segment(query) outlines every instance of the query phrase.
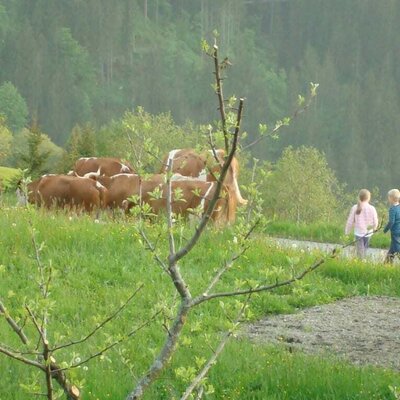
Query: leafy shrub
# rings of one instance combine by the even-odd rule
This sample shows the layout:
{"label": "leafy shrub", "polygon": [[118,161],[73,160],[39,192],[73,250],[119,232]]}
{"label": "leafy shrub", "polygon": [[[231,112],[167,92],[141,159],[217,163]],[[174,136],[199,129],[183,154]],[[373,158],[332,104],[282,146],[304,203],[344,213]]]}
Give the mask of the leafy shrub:
{"label": "leafy shrub", "polygon": [[156,172],[161,166],[161,160],[171,149],[190,148],[196,147],[205,137],[199,133],[199,129],[189,124],[182,126],[176,125],[169,113],[164,113],[153,115],[145,111],[142,107],[138,107],[135,112],[127,112],[121,121],[114,121],[110,124],[102,128],[96,135],[97,153],[100,156],[112,156],[130,160],[136,170],[143,170],[149,172]]}
{"label": "leafy shrub", "polygon": [[62,149],[52,142],[48,136],[40,131],[24,129],[14,137],[12,146],[13,152],[11,156],[11,163],[16,166],[23,169],[28,169],[27,173],[33,177],[35,177],[47,172],[56,172],[59,161],[63,153]]}
{"label": "leafy shrub", "polygon": [[281,219],[298,223],[303,222],[329,221],[337,215],[343,190],[333,172],[328,165],[324,154],[313,147],[302,147],[295,149],[289,147],[285,149],[281,157],[275,165],[271,174],[266,182],[267,187],[263,190],[266,194],[265,199],[265,204],[269,215]]}

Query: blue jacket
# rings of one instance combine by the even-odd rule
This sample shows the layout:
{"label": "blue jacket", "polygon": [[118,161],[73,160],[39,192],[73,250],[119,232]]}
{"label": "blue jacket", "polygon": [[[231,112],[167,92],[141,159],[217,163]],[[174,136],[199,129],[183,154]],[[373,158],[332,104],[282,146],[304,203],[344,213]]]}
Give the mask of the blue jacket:
{"label": "blue jacket", "polygon": [[396,206],[391,206],[389,210],[389,220],[387,224],[384,229],[385,234],[388,230],[391,230],[391,233],[396,236],[400,236],[400,205],[394,205]]}

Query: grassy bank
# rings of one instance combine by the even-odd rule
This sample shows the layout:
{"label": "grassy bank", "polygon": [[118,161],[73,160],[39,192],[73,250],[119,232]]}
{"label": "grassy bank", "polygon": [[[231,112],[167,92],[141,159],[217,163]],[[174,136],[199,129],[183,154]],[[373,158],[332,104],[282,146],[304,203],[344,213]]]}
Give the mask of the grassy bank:
{"label": "grassy bank", "polygon": [[[296,224],[291,222],[277,221],[273,221],[268,224],[265,232],[269,235],[278,237],[302,240],[307,240],[326,243],[338,243],[342,244],[348,241],[350,239],[344,235],[344,225],[337,223]],[[382,248],[388,248],[390,245],[390,239],[389,235],[383,234],[381,230],[373,236],[371,240],[371,247]]]}
{"label": "grassy bank", "polygon": [[6,181],[13,178],[19,173],[20,173],[20,170],[14,168],[4,167],[0,166],[0,180]]}
{"label": "grassy bank", "polygon": [[[169,322],[176,305],[170,280],[153,261],[151,254],[143,248],[131,222],[125,221],[96,223],[89,217],[71,218],[63,214],[46,213],[42,211],[4,208],[0,210],[0,294],[13,316],[19,315],[24,299],[33,300],[37,297],[36,268],[28,221],[35,227],[38,242],[43,243],[42,260],[51,265],[55,273],[51,294],[53,305],[51,318],[50,341],[60,343],[83,336],[124,301],[143,282],[144,288],[120,316],[83,345],[76,347],[73,354],[66,350],[57,353],[57,361],[82,359],[103,347],[106,342],[141,324],[159,308],[164,307],[163,315],[115,350],[87,364],[87,368],[75,369],[72,375],[83,387],[85,399],[123,399],[134,384],[135,377],[143,374],[162,344],[165,332],[161,324]],[[233,339],[210,375],[209,382],[215,389],[206,399],[391,399],[388,386],[400,381],[400,374],[371,367],[359,368],[337,360],[304,355],[300,352],[289,353],[282,348],[253,344],[244,339]],[[400,296],[400,269],[347,261],[331,260],[322,268],[291,288],[283,288],[271,293],[254,295],[250,304],[251,312],[250,319],[258,319],[269,313],[293,312],[299,308],[331,302],[347,296],[369,294]],[[229,325],[229,318],[236,314],[236,299],[227,299],[201,305],[191,313],[176,355],[169,369],[156,382],[146,399],[176,399],[187,382],[185,377],[197,369],[202,357],[208,358],[220,337]],[[316,256],[276,248],[265,238],[259,237],[252,242],[252,248],[222,280],[216,289],[223,290],[234,287],[247,287],[251,281],[271,282],[292,275],[292,269],[299,270],[313,262]],[[181,268],[193,295],[202,293],[206,284],[227,256],[223,243],[229,241],[234,248],[233,232],[209,230],[190,256],[182,262]],[[32,398],[20,384],[38,383],[38,376],[31,370],[0,355],[1,384],[0,398],[4,400]],[[0,332],[0,342],[21,347],[2,320]],[[160,254],[164,253],[167,243],[160,239],[158,243]]]}

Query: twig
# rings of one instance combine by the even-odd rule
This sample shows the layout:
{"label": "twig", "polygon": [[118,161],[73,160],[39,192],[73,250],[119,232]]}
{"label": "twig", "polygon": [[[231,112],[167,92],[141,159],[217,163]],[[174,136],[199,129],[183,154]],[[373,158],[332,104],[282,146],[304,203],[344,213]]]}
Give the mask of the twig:
{"label": "twig", "polygon": [[102,328],[109,322],[116,318],[120,312],[122,312],[137,294],[144,286],[144,284],[141,284],[125,302],[113,313],[92,330],[91,332],[81,339],[77,340],[74,340],[70,342],[65,344],[59,345],[51,349],[52,352],[75,345],[82,343],[86,341],[91,338],[94,334]]}
{"label": "twig", "polygon": [[251,293],[245,302],[242,306],[236,318],[233,322],[233,328],[226,332],[223,337],[219,344],[208,361],[203,367],[187,388],[180,400],[188,400],[195,389],[203,380],[207,375],[209,371],[215,363],[217,359],[223,350],[230,337],[233,335],[235,329],[239,323],[250,299]]}
{"label": "twig", "polygon": [[[329,259],[333,259],[337,257],[341,250],[351,246],[357,241],[357,239],[341,246],[334,248],[330,254],[322,258],[307,268],[303,270],[300,274],[291,278],[287,280],[275,283],[275,284],[259,286],[258,287],[240,290],[215,293],[209,294],[205,293],[193,299],[192,303],[194,307],[195,306],[207,301],[217,298],[225,297],[229,297],[250,294],[266,291],[269,291],[280,287],[289,285],[293,283],[302,279],[311,272],[315,270],[325,263]],[[382,228],[382,224],[372,232],[374,233],[378,232]],[[371,235],[368,232],[364,237]]]}
{"label": "twig", "polygon": [[[242,150],[245,150],[257,144],[264,139],[268,137],[274,136],[282,127],[287,125],[288,124],[277,124],[273,130],[267,134],[265,135],[260,136],[252,142],[242,147]],[[311,94],[308,100],[303,106],[298,108],[293,112],[291,117],[289,119],[290,122],[307,110],[310,106],[316,94]]]}
{"label": "twig", "polygon": [[196,396],[196,400],[201,400],[203,396],[204,392],[204,386],[201,386]]}
{"label": "twig", "polygon": [[224,266],[218,270],[214,277],[211,281],[209,285],[203,294],[208,296],[208,294],[220,280],[223,275],[232,267],[236,260],[240,258],[248,249],[248,247],[244,247],[241,252],[240,252],[234,256],[229,260],[229,262],[225,261]]}
{"label": "twig", "polygon": [[209,204],[207,209],[202,218],[193,235],[186,244],[185,246],[178,250],[172,258],[172,260],[176,262],[190,252],[195,245],[198,241],[210,218],[219,197],[223,184],[224,179],[231,164],[233,158],[236,151],[238,142],[240,125],[244,102],[244,99],[241,98],[240,100],[235,131],[233,137],[231,149],[227,158],[221,170],[221,172],[214,195]]}
{"label": "twig", "polygon": [[220,66],[218,56],[218,45],[214,44],[212,56],[214,60],[214,65],[215,73],[214,71],[216,82],[216,93],[218,98],[220,115],[221,115],[222,129],[224,137],[225,149],[226,153],[230,152],[229,151],[229,136],[226,125],[226,116],[224,100],[222,79],[220,75]]}
{"label": "twig", "polygon": [[8,324],[19,337],[21,340],[23,344],[28,344],[28,339],[24,333],[23,328],[18,325],[15,321],[9,314],[7,310],[1,300],[0,301],[0,315],[3,314]]}
{"label": "twig", "polygon": [[190,310],[190,306],[185,299],[181,304],[174,321],[170,329],[170,334],[168,335],[165,343],[159,354],[147,372],[140,380],[133,391],[129,393],[126,400],[135,400],[139,399],[143,396],[145,391],[164,368],[176,348],[178,339],[185,324],[187,316]]}
{"label": "twig", "polygon": [[156,252],[156,250],[155,246],[151,243],[149,239],[142,228],[141,230],[140,228],[139,233],[146,243],[148,247],[148,248],[153,254],[154,259],[155,259],[163,271],[170,275],[168,268],[164,261],[160,258]]}
{"label": "twig", "polygon": [[172,210],[172,191],[171,172],[173,160],[169,160],[167,166],[167,182],[166,180],[167,188],[166,198],[167,220],[168,231],[169,249],[169,254],[171,255],[175,254],[175,243],[173,231]]}
{"label": "twig", "polygon": [[[250,294],[266,291],[269,291],[280,287],[289,285],[295,282],[304,278],[308,274],[316,269],[325,263],[326,259],[321,259],[309,267],[305,269],[302,273],[294,277],[287,280],[275,283],[275,284],[259,286],[254,288],[245,289],[241,290],[224,292],[214,293],[207,295],[201,295],[196,298],[192,300],[193,307],[207,301],[217,298],[225,297],[229,297]],[[335,258],[336,254],[332,253],[331,258]]]}
{"label": "twig", "polygon": [[47,399],[49,400],[53,400],[53,386],[52,382],[51,359],[51,354],[49,350],[49,344],[46,338],[44,336],[43,341],[43,352],[45,368],[46,381],[47,393]]}
{"label": "twig", "polygon": [[28,359],[7,349],[7,348],[2,345],[0,345],[0,353],[2,353],[9,357],[28,365],[33,366],[42,370],[42,371],[46,370],[44,366],[38,362]]}
{"label": "twig", "polygon": [[115,341],[93,354],[78,363],[62,368],[58,368],[53,370],[53,372],[58,372],[77,368],[85,364],[91,360],[100,356],[106,352],[134,335],[139,331],[147,326],[160,314],[162,310],[155,312],[152,317],[143,323],[138,327],[131,331],[123,337]]}

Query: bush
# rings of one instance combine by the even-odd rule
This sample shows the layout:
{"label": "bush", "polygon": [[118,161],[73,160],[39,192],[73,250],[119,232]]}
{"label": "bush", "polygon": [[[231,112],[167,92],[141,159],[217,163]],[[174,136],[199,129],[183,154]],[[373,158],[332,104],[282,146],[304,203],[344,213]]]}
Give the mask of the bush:
{"label": "bush", "polygon": [[188,124],[185,126],[177,126],[169,113],[164,113],[153,115],[145,112],[143,108],[139,107],[135,112],[127,112],[121,121],[114,121],[100,130],[96,136],[97,151],[99,156],[106,156],[119,157],[123,159],[128,159],[136,170],[142,170],[146,172],[156,172],[161,168],[161,158],[171,150],[182,148],[192,148],[204,141],[204,135],[198,133],[200,129]]}
{"label": "bush", "polygon": [[57,167],[63,154],[63,150],[51,141],[51,139],[45,134],[39,131],[24,129],[19,134],[15,135],[12,146],[13,152],[11,158],[12,164],[22,169],[28,169],[27,173],[33,177],[35,177],[48,172],[57,172]]}
{"label": "bush", "polygon": [[324,154],[314,148],[302,147],[295,149],[291,147],[286,148],[274,168],[266,183],[265,205],[270,216],[298,223],[302,222],[309,223],[319,221],[330,221],[337,215],[343,190],[333,172],[328,165]]}

